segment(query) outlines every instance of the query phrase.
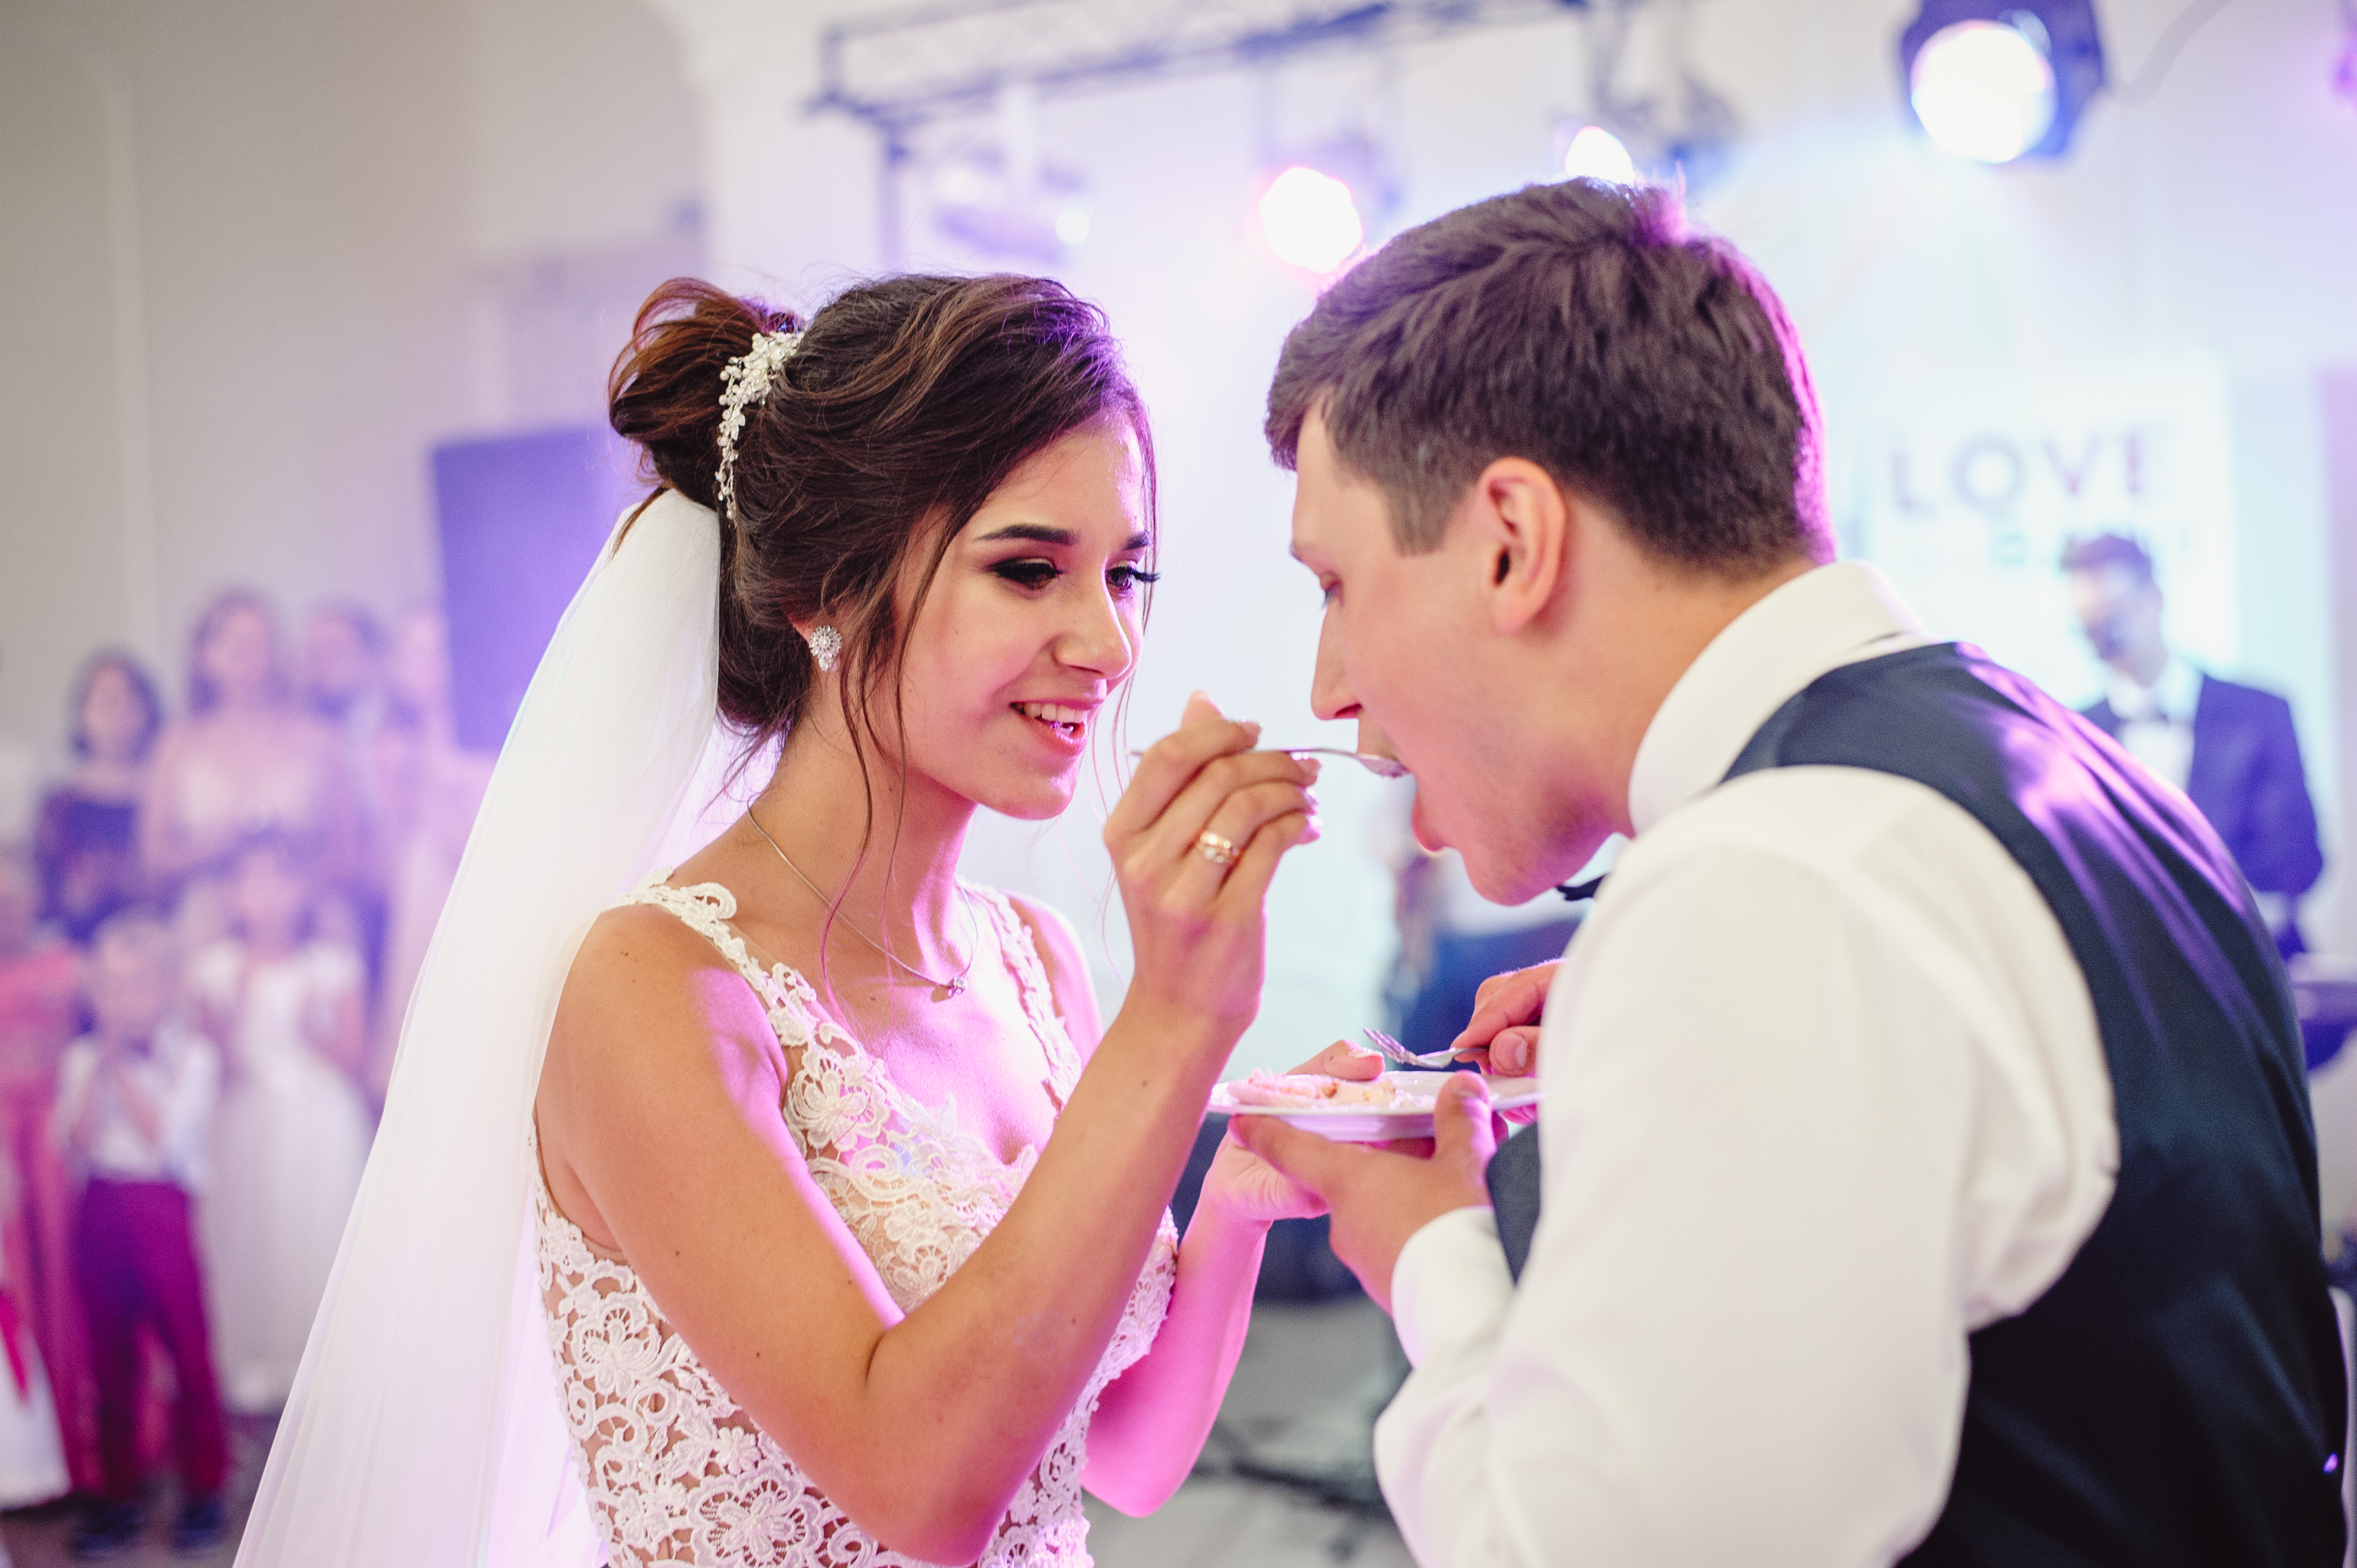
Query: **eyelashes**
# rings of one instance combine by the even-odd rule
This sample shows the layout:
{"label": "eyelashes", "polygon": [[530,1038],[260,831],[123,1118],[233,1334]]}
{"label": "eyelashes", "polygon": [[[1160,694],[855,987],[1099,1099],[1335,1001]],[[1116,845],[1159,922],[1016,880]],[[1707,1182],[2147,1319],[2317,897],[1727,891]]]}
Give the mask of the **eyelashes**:
{"label": "eyelashes", "polygon": [[1025,588],[1042,589],[1062,574],[1050,563],[1038,560],[1023,560],[1000,564],[991,568],[994,575]]}
{"label": "eyelashes", "polygon": [[[1050,561],[1034,558],[1002,563],[990,568],[995,575],[1028,590],[1043,590],[1064,574],[1062,569]],[[1127,597],[1160,580],[1163,574],[1124,563],[1107,569],[1106,581],[1117,596]]]}

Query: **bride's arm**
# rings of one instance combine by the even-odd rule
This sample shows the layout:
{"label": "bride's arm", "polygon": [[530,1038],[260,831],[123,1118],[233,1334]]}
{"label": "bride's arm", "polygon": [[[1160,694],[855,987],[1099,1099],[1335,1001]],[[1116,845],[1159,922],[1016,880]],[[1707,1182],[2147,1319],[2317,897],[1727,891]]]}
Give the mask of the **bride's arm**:
{"label": "bride's arm", "polygon": [[[1269,1227],[1277,1219],[1313,1217],[1325,1211],[1323,1203],[1232,1141],[1222,1141],[1178,1251],[1177,1278],[1168,1309],[1149,1351],[1105,1390],[1091,1424],[1083,1483],[1092,1493],[1125,1512],[1141,1516],[1160,1507],[1190,1474],[1232,1378],[1249,1325],[1252,1302]],[[1066,921],[1049,907],[1019,897],[1014,900],[1030,929],[1069,1034],[1084,1058],[1097,1044],[1097,1004],[1081,945]],[[1369,1078],[1381,1069],[1378,1058],[1339,1041],[1297,1070]]]}
{"label": "bride's arm", "polygon": [[[699,938],[657,910],[616,910],[592,929],[565,988],[537,1102],[554,1197],[565,1211],[628,1258],[669,1320],[727,1391],[835,1503],[888,1547],[932,1562],[977,1557],[1087,1382],[1123,1313],[1216,1076],[1258,1001],[1262,900],[1279,855],[1307,832],[1302,769],[1277,753],[1204,758],[1250,743],[1248,737],[1207,747],[1196,725],[1157,746],[1110,825],[1139,958],[1138,979],[1081,1079],[1021,1196],[997,1228],[933,1296],[904,1318],[800,1157],[780,1112],[786,1069],[759,1003]],[[1223,878],[1192,852],[1195,836],[1208,821],[1248,848]]]}
{"label": "bride's arm", "polygon": [[[1277,1219],[1314,1217],[1326,1211],[1324,1203],[1230,1139],[1221,1141],[1180,1248],[1170,1308],[1150,1350],[1105,1391],[1091,1425],[1083,1483],[1094,1495],[1127,1514],[1148,1514],[1168,1499],[1191,1472],[1232,1380],[1248,1328],[1253,1298],[1269,1227]],[[1345,1043],[1338,1043],[1296,1070],[1371,1077],[1380,1063]]]}

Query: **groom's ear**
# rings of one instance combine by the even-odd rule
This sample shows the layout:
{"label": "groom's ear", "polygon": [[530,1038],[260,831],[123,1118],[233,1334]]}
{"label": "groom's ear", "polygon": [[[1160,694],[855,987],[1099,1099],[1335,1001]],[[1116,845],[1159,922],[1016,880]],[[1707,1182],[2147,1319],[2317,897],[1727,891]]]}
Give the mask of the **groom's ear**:
{"label": "groom's ear", "polygon": [[1494,630],[1505,638],[1515,635],[1547,611],[1573,564],[1570,556],[1575,545],[1574,500],[1546,469],[1526,459],[1502,456],[1484,468],[1460,502],[1486,580],[1483,588]]}

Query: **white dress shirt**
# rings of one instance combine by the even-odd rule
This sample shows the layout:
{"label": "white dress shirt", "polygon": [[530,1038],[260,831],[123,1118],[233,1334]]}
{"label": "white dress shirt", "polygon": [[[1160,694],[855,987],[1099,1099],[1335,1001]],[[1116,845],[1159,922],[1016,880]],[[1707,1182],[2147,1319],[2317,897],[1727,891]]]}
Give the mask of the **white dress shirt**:
{"label": "white dress shirt", "polygon": [[2153,684],[2147,687],[2115,671],[2107,674],[2106,697],[2121,726],[2119,738],[2125,749],[2181,791],[2188,786],[2193,749],[2193,724],[2203,677],[2196,668],[2172,654]]}
{"label": "white dress shirt", "polygon": [[210,1039],[181,1026],[168,1022],[157,1029],[147,1053],[124,1056],[123,1070],[155,1115],[158,1131],[152,1140],[144,1133],[101,1069],[104,1052],[95,1036],[85,1036],[68,1047],[60,1061],[55,1122],[60,1140],[74,1138],[85,1106],[97,1098],[86,1144],[69,1151],[90,1176],[112,1181],[175,1183],[192,1192],[202,1191],[208,1173],[208,1150],[221,1079],[221,1056]]}
{"label": "white dress shirt", "polygon": [[1378,1473],[1409,1546],[1422,1563],[1852,1567],[1889,1564],[1926,1534],[1944,1505],[1957,1453],[1972,1330],[2026,1308],[2059,1277],[2111,1199],[2119,1158],[2109,1083],[2089,993],[2056,920],[2027,875],[1973,817],[1923,785],[1861,768],[1774,768],[1719,785],[1742,746],[1785,700],[1831,668],[1922,642],[1913,618],[1869,566],[1822,567],[1774,591],[1717,637],[1674,687],[1643,736],[1631,782],[1631,841],[1556,974],[1542,1032],[1544,1207],[1520,1288],[1509,1279],[1489,1209],[1462,1209],[1425,1226],[1402,1251],[1393,1280],[1394,1318],[1415,1370],[1376,1429]]}

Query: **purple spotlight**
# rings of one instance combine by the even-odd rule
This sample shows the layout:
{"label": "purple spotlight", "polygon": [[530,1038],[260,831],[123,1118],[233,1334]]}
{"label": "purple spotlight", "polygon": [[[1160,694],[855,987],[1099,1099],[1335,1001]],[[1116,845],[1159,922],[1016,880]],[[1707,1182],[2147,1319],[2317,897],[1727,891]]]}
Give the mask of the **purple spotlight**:
{"label": "purple spotlight", "polygon": [[1988,164],[2064,156],[2079,118],[2107,82],[2093,0],[1921,0],[1921,10],[1898,40],[1900,76],[1912,115],[1938,146],[1957,155]]}
{"label": "purple spotlight", "polygon": [[2045,50],[2022,28],[2006,22],[1969,20],[1943,28],[1928,40],[1915,59],[1910,74],[1910,102],[1921,124],[1934,141],[1950,151],[1988,164],[2010,162],[2043,141],[2053,124],[2056,107],[2055,77]]}
{"label": "purple spotlight", "polygon": [[1365,240],[1365,227],[1350,185],[1305,165],[1294,165],[1280,172],[1259,198],[1258,211],[1263,232],[1274,254],[1288,264],[1322,275],[1334,273],[1358,251]]}

